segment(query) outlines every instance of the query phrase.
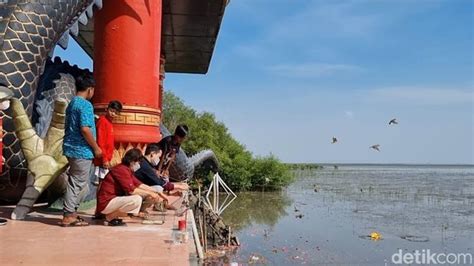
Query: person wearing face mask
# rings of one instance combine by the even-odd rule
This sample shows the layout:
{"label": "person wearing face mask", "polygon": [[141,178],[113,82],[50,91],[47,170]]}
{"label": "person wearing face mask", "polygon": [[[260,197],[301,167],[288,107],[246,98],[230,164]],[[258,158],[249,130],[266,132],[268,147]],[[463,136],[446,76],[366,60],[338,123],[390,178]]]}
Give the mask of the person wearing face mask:
{"label": "person wearing face mask", "polygon": [[157,145],[153,144],[149,144],[145,150],[145,154],[140,160],[140,168],[135,173],[135,175],[140,181],[156,190],[156,191],[165,202],[165,208],[170,209],[175,209],[174,207],[168,204],[168,199],[163,193],[163,191],[167,191],[170,195],[181,196],[180,192],[171,193],[175,188],[174,184],[163,179],[159,177],[155,168],[159,164],[162,153],[161,149]]}
{"label": "person wearing face mask", "polygon": [[134,173],[140,169],[140,159],[142,155],[141,151],[137,149],[131,149],[125,153],[120,164],[111,168],[99,186],[97,196],[96,216],[105,215],[106,224],[110,226],[115,226],[126,225],[120,217],[124,217],[130,214],[138,217],[140,212],[144,212],[147,208],[161,200],[157,192],[152,188],[142,183],[135,177]]}
{"label": "person wearing face mask", "polygon": [[140,163],[140,169],[134,175],[143,183],[153,187],[159,192],[166,191],[171,191],[174,189],[174,185],[170,182],[165,181],[164,179],[159,177],[155,168],[159,164],[162,153],[161,149],[155,144],[148,144],[145,151],[145,155],[141,158]]}

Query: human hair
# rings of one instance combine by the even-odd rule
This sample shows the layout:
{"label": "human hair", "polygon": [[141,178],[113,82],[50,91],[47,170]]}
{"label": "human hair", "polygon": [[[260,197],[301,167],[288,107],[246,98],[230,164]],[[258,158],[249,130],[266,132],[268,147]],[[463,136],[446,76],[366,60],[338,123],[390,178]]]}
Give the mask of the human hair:
{"label": "human hair", "polygon": [[186,137],[188,133],[188,126],[184,124],[181,124],[177,126],[175,130],[174,134],[182,138]]}
{"label": "human hair", "polygon": [[88,88],[95,87],[95,81],[92,75],[90,74],[85,74],[80,76],[79,76],[75,79],[76,91],[81,92],[86,91]]}
{"label": "human hair", "polygon": [[151,144],[147,145],[147,147],[145,151],[145,155],[149,155],[154,152],[154,153],[158,153],[161,149],[158,145],[154,144]]}
{"label": "human hair", "polygon": [[134,148],[126,152],[122,159],[122,164],[129,166],[134,162],[138,162],[142,156],[142,152],[138,149],[136,148]]}
{"label": "human hair", "polygon": [[108,109],[112,109],[118,111],[119,113],[122,109],[122,105],[120,101],[116,100],[111,100],[113,101],[110,101],[108,105]]}

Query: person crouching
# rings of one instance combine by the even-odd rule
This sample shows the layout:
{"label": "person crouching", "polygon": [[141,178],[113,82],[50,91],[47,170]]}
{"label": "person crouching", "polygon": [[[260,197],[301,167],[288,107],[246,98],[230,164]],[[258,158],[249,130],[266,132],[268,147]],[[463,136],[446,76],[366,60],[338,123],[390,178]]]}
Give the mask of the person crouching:
{"label": "person crouching", "polygon": [[[139,161],[142,156],[141,150],[136,149],[132,149],[126,152],[122,160],[121,164],[111,168],[109,172],[101,183],[98,190],[97,197],[97,201],[96,216],[101,214],[105,215],[106,225],[113,226],[126,225],[120,217],[126,217],[129,213],[137,217],[140,211],[144,211],[148,207],[160,200],[158,193],[152,188],[142,183],[134,176],[134,172],[139,169],[140,165]],[[142,204],[145,199],[146,204]]]}

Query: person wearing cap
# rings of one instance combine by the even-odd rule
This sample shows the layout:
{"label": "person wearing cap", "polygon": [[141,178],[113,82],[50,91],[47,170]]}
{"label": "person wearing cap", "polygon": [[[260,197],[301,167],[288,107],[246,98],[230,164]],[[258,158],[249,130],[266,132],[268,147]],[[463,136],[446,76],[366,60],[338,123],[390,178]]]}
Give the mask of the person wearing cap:
{"label": "person wearing cap", "polygon": [[[10,105],[10,100],[13,96],[13,92],[4,85],[0,83],[0,111],[4,111],[8,109]],[[5,161],[5,160],[2,153],[3,149],[3,139],[2,141],[3,135],[3,120],[1,116],[0,118],[0,154],[2,158],[2,162],[0,166],[0,172],[4,171],[3,170],[3,165]],[[0,218],[0,225],[5,225],[7,224],[7,220],[2,218]]]}

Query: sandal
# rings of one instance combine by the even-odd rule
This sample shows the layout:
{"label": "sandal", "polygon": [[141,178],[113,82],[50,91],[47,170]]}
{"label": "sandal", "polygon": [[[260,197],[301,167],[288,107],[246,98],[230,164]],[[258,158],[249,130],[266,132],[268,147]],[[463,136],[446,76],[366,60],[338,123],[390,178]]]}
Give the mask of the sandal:
{"label": "sandal", "polygon": [[73,222],[67,223],[59,222],[59,225],[63,227],[79,227],[88,226],[89,224],[81,218],[79,217],[77,217],[76,220],[72,221]]}
{"label": "sandal", "polygon": [[110,221],[106,221],[105,220],[104,225],[109,226],[124,226],[127,224],[121,219],[113,219]]}

